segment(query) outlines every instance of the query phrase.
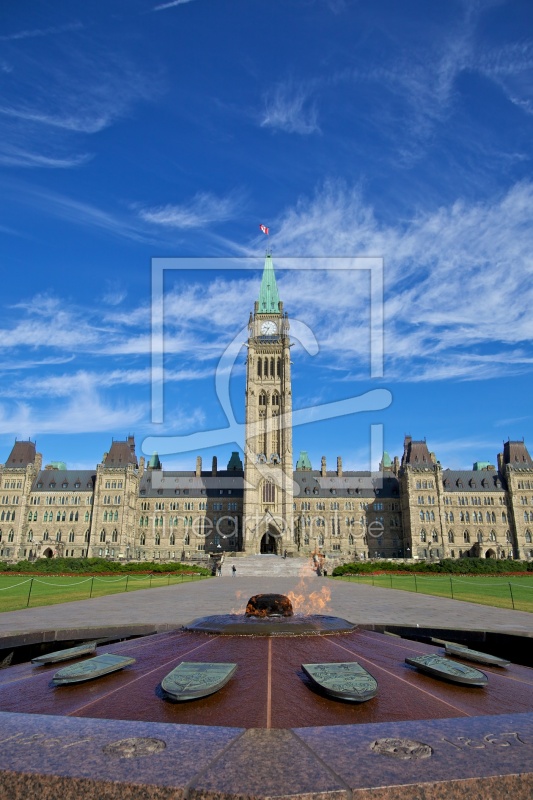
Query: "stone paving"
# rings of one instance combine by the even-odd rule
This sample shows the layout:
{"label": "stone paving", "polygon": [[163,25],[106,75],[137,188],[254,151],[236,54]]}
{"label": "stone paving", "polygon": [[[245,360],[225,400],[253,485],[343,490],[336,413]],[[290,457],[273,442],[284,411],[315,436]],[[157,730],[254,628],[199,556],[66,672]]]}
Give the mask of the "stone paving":
{"label": "stone paving", "polygon": [[[201,616],[242,611],[247,599],[253,594],[267,592],[304,594],[331,592],[330,600],[321,612],[339,616],[357,624],[384,624],[503,632],[533,636],[533,614],[402,591],[375,587],[317,577],[310,569],[307,578],[244,575],[244,559],[237,559],[237,576],[229,574],[196,582],[114,595],[58,605],[0,613],[0,648],[18,643],[69,638],[69,633],[75,630],[80,638],[98,630],[100,636],[110,635],[118,629],[126,635],[130,632],[149,632],[173,629]],[[224,570],[230,572],[227,562]]]}

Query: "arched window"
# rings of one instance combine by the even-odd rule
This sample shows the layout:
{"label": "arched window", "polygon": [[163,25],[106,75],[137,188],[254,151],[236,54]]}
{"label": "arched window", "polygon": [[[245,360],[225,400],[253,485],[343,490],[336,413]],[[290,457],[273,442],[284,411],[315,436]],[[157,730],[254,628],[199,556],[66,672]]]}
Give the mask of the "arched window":
{"label": "arched window", "polygon": [[477,536],[477,540],[480,544],[483,540],[483,535],[481,531],[478,531]]}
{"label": "arched window", "polygon": [[61,542],[62,538],[61,530],[56,533],[56,540],[57,542]]}
{"label": "arched window", "polygon": [[175,544],[175,537],[174,533],[172,533],[169,538],[169,544],[172,546],[176,545]]}
{"label": "arched window", "polygon": [[118,542],[118,532],[115,528],[112,533],[112,542],[114,543]]}
{"label": "arched window", "polygon": [[324,545],[324,537],[321,533],[318,537],[317,542],[319,547],[323,547]]}
{"label": "arched window", "polygon": [[90,517],[89,512],[90,511],[86,511],[84,517],[84,521],[87,522],[88,522]]}
{"label": "arched window", "polygon": [[160,544],[160,535],[158,532],[155,536],[155,545],[159,546]]}
{"label": "arched window", "polygon": [[273,377],[274,377],[275,373],[275,359],[272,357],[270,360],[270,376]]}
{"label": "arched window", "polygon": [[74,531],[70,531],[69,534],[69,540],[68,538],[69,543],[71,543],[75,541],[75,536]]}
{"label": "arched window", "polygon": [[280,378],[281,376],[281,358],[278,358],[277,361],[277,377]]}
{"label": "arched window", "polygon": [[424,511],[421,511],[419,513],[420,519],[423,523],[424,519]]}
{"label": "arched window", "polygon": [[189,533],[186,533],[184,537],[184,545],[189,545],[190,543],[190,537]]}
{"label": "arched window", "polygon": [[108,518],[108,512],[106,511],[104,511],[103,516],[103,521],[106,522],[107,522]]}
{"label": "arched window", "polygon": [[494,525],[496,522],[496,517],[494,512],[492,512],[491,515],[491,521]]}
{"label": "arched window", "polygon": [[434,542],[438,542],[438,534],[436,530],[434,529],[432,532],[432,541]]}
{"label": "arched window", "polygon": [[453,523],[454,521],[454,516],[453,511],[450,511],[449,514],[449,519],[450,523]]}
{"label": "arched window", "polygon": [[450,530],[448,533],[448,539],[449,543],[454,543],[454,535],[453,531]]}
{"label": "arched window", "polygon": [[463,535],[463,539],[465,543],[470,543],[470,535],[468,531],[464,531]]}
{"label": "arched window", "polygon": [[143,546],[146,544],[146,536],[144,532],[143,532],[140,537],[140,545]]}
{"label": "arched window", "polygon": [[106,540],[106,535],[105,530],[102,530],[100,534],[100,542],[105,542]]}
{"label": "arched window", "polygon": [[354,537],[351,533],[348,538],[349,544],[351,546],[355,545],[354,544]]}
{"label": "arched window", "polygon": [[11,530],[10,531],[8,534],[8,542],[13,542],[14,540],[14,532],[15,531]]}
{"label": "arched window", "polygon": [[525,533],[525,539],[526,543],[531,543],[532,541],[532,535],[530,530],[528,528]]}
{"label": "arched window", "polygon": [[426,542],[427,540],[427,535],[425,530],[423,528],[420,533],[420,541],[422,542]]}
{"label": "arched window", "polygon": [[262,377],[262,359],[260,358],[258,358],[257,365],[257,373],[258,377]]}
{"label": "arched window", "polygon": [[114,521],[117,522],[118,520],[118,511],[115,511],[114,514]]}
{"label": "arched window", "polygon": [[[27,540],[28,542],[32,542],[33,540],[33,531],[30,529],[27,536]],[[0,542],[1,540],[1,531],[0,533]]]}
{"label": "arched window", "polygon": [[502,512],[502,521],[503,523],[507,523],[507,516],[506,512]]}
{"label": "arched window", "polygon": [[265,392],[261,392],[259,395],[259,405],[262,406],[266,406],[267,404],[267,397]]}
{"label": "arched window", "polygon": [[465,522],[469,523],[470,519],[469,513],[470,512],[466,511],[464,517],[465,515]]}
{"label": "arched window", "polygon": [[275,484],[270,480],[265,480],[263,483],[263,489],[262,493],[263,497],[263,503],[275,503]]}
{"label": "arched window", "polygon": [[90,531],[88,530],[86,530],[84,536],[84,540],[85,542],[89,542],[90,536]]}
{"label": "arched window", "polygon": [[490,534],[489,535],[489,540],[493,542],[496,541],[496,534],[494,530],[491,530]]}
{"label": "arched window", "polygon": [[48,541],[49,539],[49,533],[46,529],[43,534],[43,541]]}

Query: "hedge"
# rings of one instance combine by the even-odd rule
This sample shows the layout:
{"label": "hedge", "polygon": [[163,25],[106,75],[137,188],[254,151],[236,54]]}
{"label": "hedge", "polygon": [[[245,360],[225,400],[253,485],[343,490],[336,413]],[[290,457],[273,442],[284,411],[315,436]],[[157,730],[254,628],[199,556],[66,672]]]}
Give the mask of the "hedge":
{"label": "hedge", "polygon": [[100,574],[155,573],[173,573],[180,572],[210,575],[210,570],[197,565],[180,562],[161,563],[157,562],[115,562],[100,558],[59,558],[49,559],[45,558],[34,561],[21,561],[15,564],[9,564],[5,562],[0,562],[0,572],[63,574]]}
{"label": "hedge", "polygon": [[384,561],[380,561],[349,563],[335,567],[332,574],[338,576],[353,574],[367,574],[381,572],[431,573],[458,574],[492,574],[533,572],[533,562],[529,562],[507,559],[464,558],[462,559],[445,559],[439,562],[422,562],[411,563]]}

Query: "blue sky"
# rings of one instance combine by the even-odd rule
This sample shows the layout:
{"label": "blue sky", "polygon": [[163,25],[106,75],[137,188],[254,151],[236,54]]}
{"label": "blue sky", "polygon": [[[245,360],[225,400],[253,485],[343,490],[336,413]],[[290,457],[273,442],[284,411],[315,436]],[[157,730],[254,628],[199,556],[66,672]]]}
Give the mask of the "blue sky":
{"label": "blue sky", "polygon": [[[0,20],[0,234],[2,245],[0,428],[0,461],[6,458],[15,437],[36,439],[45,461],[64,460],[71,468],[94,467],[114,439],[134,433],[139,446],[146,437],[189,434],[227,424],[215,392],[214,373],[223,351],[245,325],[258,288],[266,243],[258,225],[269,224],[274,259],[291,258],[302,266],[309,257],[382,256],[385,267],[385,366],[383,379],[369,378],[369,284],[366,275],[280,270],[277,278],[287,312],[313,329],[320,347],[315,356],[294,347],[293,390],[295,407],[326,403],[385,388],[394,398],[389,408],[301,426],[294,430],[294,450],[307,449],[316,468],[323,453],[332,467],[340,454],[346,468],[368,468],[370,424],[383,424],[386,450],[400,456],[404,434],[426,439],[444,466],[469,468],[474,460],[494,461],[504,439],[524,437],[533,449],[532,411],[533,131],[533,7],[526,1],[429,3],[424,0],[180,0],[163,4],[146,0],[110,0],[106,4],[20,0],[3,11]],[[191,269],[173,272],[165,278],[165,418],[162,424],[151,423],[150,318],[152,257],[191,258]],[[193,258],[246,259],[250,272],[195,270]],[[236,419],[243,420],[244,352],[230,377]],[[196,452],[164,456],[164,467],[191,468]],[[236,446],[229,443],[201,453],[208,462],[215,451],[223,464]]]}

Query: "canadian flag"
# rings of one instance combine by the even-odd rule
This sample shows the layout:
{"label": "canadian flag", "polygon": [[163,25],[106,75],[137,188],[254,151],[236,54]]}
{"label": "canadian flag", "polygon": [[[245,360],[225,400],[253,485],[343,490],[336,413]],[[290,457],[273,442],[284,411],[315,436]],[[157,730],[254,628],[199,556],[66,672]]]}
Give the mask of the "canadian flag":
{"label": "canadian flag", "polygon": [[269,228],[266,226],[262,224],[259,225],[260,229],[264,234],[269,235]]}

